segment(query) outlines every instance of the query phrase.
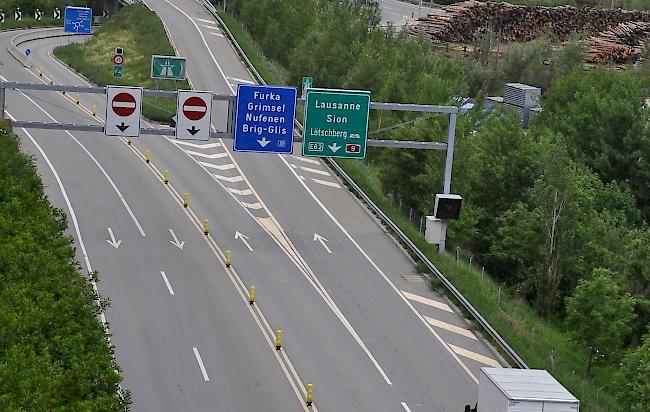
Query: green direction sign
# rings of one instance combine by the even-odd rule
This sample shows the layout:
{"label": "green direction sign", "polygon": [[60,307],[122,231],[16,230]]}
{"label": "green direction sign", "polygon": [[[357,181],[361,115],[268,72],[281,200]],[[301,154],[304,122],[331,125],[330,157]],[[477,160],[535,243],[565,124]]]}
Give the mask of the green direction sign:
{"label": "green direction sign", "polygon": [[366,153],[366,149],[371,92],[365,91],[314,89],[307,89],[305,108],[305,120],[303,142],[303,156],[351,158],[363,159]]}
{"label": "green direction sign", "polygon": [[114,78],[122,78],[122,66],[120,65],[114,65],[114,67],[113,74]]}
{"label": "green direction sign", "polygon": [[182,57],[153,55],[151,63],[151,78],[158,79],[164,79],[181,80],[185,79],[185,67],[186,59]]}

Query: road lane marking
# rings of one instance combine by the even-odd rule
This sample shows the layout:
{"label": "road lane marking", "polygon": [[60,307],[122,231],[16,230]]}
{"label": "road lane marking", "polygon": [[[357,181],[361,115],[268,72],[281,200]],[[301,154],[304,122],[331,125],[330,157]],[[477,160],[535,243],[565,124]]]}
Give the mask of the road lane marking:
{"label": "road lane marking", "polygon": [[164,271],[160,271],[160,273],[167,287],[170,294],[170,295],[174,295],[175,294],[173,289]]}
{"label": "road lane marking", "polygon": [[330,176],[332,175],[328,172],[321,170],[292,164],[291,165],[294,169],[297,168],[303,171],[307,172],[321,175],[326,176]]}
{"label": "road lane marking", "polygon": [[254,81],[243,79],[235,77],[227,77],[231,80],[233,80],[240,83],[251,84],[256,84],[256,82]]}
{"label": "road lane marking", "polygon": [[239,190],[231,188],[227,188],[229,192],[230,192],[237,195],[244,196],[251,195],[252,193],[253,192],[249,189]]}
{"label": "road lane marking", "polygon": [[433,307],[439,309],[452,313],[454,313],[453,311],[447,304],[440,302],[424,297],[407,292],[402,290],[402,292],[407,299]]}
{"label": "road lane marking", "polygon": [[206,370],[198,350],[195,346],[193,349],[194,354],[199,366],[203,376],[205,382],[209,381],[209,378]]}
{"label": "road lane marking", "polygon": [[246,208],[254,210],[258,210],[263,209],[263,206],[259,203],[252,203],[240,202],[242,206],[246,207]]}
{"label": "road lane marking", "polygon": [[228,156],[227,153],[223,153],[207,154],[188,150],[184,150],[189,154],[194,156],[203,157],[209,159],[214,159],[223,158]]}
{"label": "road lane marking", "polygon": [[490,358],[468,350],[454,345],[452,343],[448,345],[459,355],[476,361],[492,367],[498,368],[502,367],[498,362]]}
{"label": "road lane marking", "polygon": [[316,160],[310,158],[299,156],[294,156],[292,155],[293,158],[297,160],[300,160],[304,162],[313,164],[318,165],[320,165],[320,162]]}
{"label": "road lane marking", "polygon": [[193,19],[201,22],[212,24],[215,24],[215,22],[211,20],[204,19],[196,17]]}
{"label": "road lane marking", "polygon": [[427,316],[424,316],[428,323],[434,326],[475,340],[478,340],[474,334],[470,330],[447,323]]}
{"label": "road lane marking", "polygon": [[[73,135],[68,130],[63,131],[78,144],[82,149],[93,161],[103,174],[117,194],[139,231],[142,237],[145,237],[146,235],[142,227],[132,211],[126,200],[112,179],[100,163],[84,145]],[[55,123],[60,123],[42,107],[27,95],[21,91],[18,92],[37,107]]]}
{"label": "road lane marking", "polygon": [[214,164],[205,162],[198,162],[203,166],[215,169],[224,171],[226,170],[230,170],[235,168],[235,165],[231,164],[219,165]]}
{"label": "road lane marking", "polygon": [[290,166],[284,156],[278,155],[279,158],[284,162],[286,166],[294,175],[306,191],[338,228],[344,233],[349,240],[365,258],[402,300],[420,320],[430,332],[438,341],[442,347],[446,349],[452,357],[477,385],[478,379],[461,360],[458,356],[433,328],[413,306],[376,263],[372,259],[346,229],[306,184]]}
{"label": "road lane marking", "polygon": [[213,30],[218,28],[217,27],[213,25],[208,25],[202,24],[201,26],[205,28]]}
{"label": "road lane marking", "polygon": [[405,402],[401,402],[402,407],[403,407],[406,412],[411,412],[410,408],[408,406]]}
{"label": "road lane marking", "polygon": [[340,189],[342,188],[339,184],[331,182],[318,179],[314,178],[311,178],[312,181],[319,184],[331,187]]}
{"label": "road lane marking", "polygon": [[225,38],[225,35],[221,34],[223,33],[215,32],[209,32],[209,34]]}
{"label": "road lane marking", "polygon": [[235,183],[243,181],[244,179],[240,176],[227,177],[212,173],[213,176],[218,179],[224,181],[232,183]]}
{"label": "road lane marking", "polygon": [[175,140],[174,143],[195,148],[204,149],[220,147],[221,143],[216,142],[212,143],[200,144],[190,142],[181,140]]}

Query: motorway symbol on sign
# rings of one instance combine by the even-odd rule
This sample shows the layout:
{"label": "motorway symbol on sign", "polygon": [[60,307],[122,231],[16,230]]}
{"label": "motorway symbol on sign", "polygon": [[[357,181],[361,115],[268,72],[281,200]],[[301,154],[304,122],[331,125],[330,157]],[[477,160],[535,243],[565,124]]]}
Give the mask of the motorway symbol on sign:
{"label": "motorway symbol on sign", "polygon": [[66,6],[64,13],[64,32],[76,33],[91,34],[92,8]]}
{"label": "motorway symbol on sign", "polygon": [[186,59],[182,57],[153,55],[151,63],[151,78],[158,79],[164,79],[181,80],[185,79],[185,67]]}
{"label": "motorway symbol on sign", "polygon": [[312,88],[313,84],[313,78],[309,77],[303,77],[302,84],[302,98],[305,99],[306,97],[306,93],[307,89]]}
{"label": "motorway symbol on sign", "polygon": [[21,21],[22,19],[22,12],[20,10],[16,10],[14,14],[15,20],[17,21]]}
{"label": "motorway symbol on sign", "polygon": [[182,140],[209,140],[211,128],[212,100],[212,92],[201,91],[178,90],[176,132],[176,138]]}
{"label": "motorway symbol on sign", "polygon": [[111,136],[138,137],[140,130],[140,121],[142,96],[143,92],[142,88],[132,87],[127,87],[107,86],[107,104],[105,128],[105,135]]}
{"label": "motorway symbol on sign", "polygon": [[31,54],[31,50],[28,48],[26,48],[25,51],[25,55],[28,56]]}
{"label": "motorway symbol on sign", "polygon": [[116,78],[122,78],[122,66],[120,65],[114,65],[113,76]]}
{"label": "motorway symbol on sign", "polygon": [[297,90],[293,87],[282,87],[239,84],[237,95],[237,107],[234,136],[234,151],[289,153],[293,153],[293,127],[295,120],[295,111]]}
{"label": "motorway symbol on sign", "polygon": [[59,20],[61,17],[61,12],[59,8],[55,8],[53,14],[54,19]]}
{"label": "motorway symbol on sign", "polygon": [[358,91],[318,89],[310,88],[307,92],[305,107],[305,120],[303,146],[303,156],[357,158],[361,159],[365,157],[368,129],[368,124],[371,96],[370,92]]}
{"label": "motorway symbol on sign", "polygon": [[124,59],[123,55],[115,55],[113,58],[113,63],[116,65],[122,65],[124,61]]}

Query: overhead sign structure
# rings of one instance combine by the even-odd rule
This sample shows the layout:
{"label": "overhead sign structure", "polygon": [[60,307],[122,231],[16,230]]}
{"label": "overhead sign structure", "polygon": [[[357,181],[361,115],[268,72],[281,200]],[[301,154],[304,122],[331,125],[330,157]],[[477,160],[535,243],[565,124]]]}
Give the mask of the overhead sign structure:
{"label": "overhead sign structure", "polygon": [[137,137],[140,132],[140,121],[142,106],[143,89],[136,87],[125,87],[107,86],[107,104],[105,128],[105,135],[110,136]]}
{"label": "overhead sign structure", "polygon": [[283,87],[239,84],[237,95],[237,107],[234,136],[234,151],[248,152],[293,153],[293,127],[295,120],[295,113],[297,90],[293,87]]}
{"label": "overhead sign structure", "polygon": [[158,79],[162,79],[181,80],[185,79],[186,74],[185,73],[186,59],[183,57],[153,55],[151,63],[151,78]]}
{"label": "overhead sign structure", "polygon": [[64,13],[64,32],[86,34],[91,34],[92,8],[66,6]]}
{"label": "overhead sign structure", "polygon": [[364,158],[366,153],[371,92],[365,91],[318,89],[311,88],[307,90],[305,106],[305,116],[303,146],[303,155],[317,157]]}
{"label": "overhead sign structure", "polygon": [[212,92],[204,91],[200,91],[178,90],[176,130],[176,138],[182,140],[210,140],[212,104],[213,99]]}

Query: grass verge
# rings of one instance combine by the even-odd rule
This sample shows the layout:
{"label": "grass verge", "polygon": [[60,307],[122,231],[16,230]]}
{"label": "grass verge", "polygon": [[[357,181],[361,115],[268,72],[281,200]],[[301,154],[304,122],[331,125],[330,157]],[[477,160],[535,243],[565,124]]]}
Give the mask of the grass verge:
{"label": "grass verge", "polygon": [[[436,247],[427,243],[417,227],[412,224],[408,217],[398,210],[382,192],[377,170],[358,160],[341,160],[336,161],[370,197],[427,256],[527,363],[532,368],[547,369],[581,400],[581,410],[598,412],[617,411],[617,403],[611,387],[614,368],[594,368],[594,378],[587,378],[584,372],[586,368],[586,349],[578,346],[560,326],[540,319],[528,305],[512,296],[502,287],[489,277],[463,263],[459,264],[449,254],[439,255]],[[220,12],[220,15],[252,63],[268,84],[282,84],[278,77],[268,69],[256,43],[232,15]],[[431,287],[436,287],[435,277]]]}
{"label": "grass verge", "polygon": [[4,23],[0,25],[0,31],[14,30],[19,29],[27,29],[41,27],[63,27],[63,20],[56,20],[53,18],[44,18],[40,21],[30,18],[24,18],[20,21],[13,20],[12,16],[7,15]]}
{"label": "grass verge", "polygon": [[71,238],[64,234],[67,224],[65,214],[51,206],[44,193],[44,188],[32,159],[19,152],[19,139],[12,133],[8,122],[0,123],[0,411],[123,411],[124,407],[117,396],[121,378],[112,357],[112,351],[97,315],[102,309],[95,301],[96,295],[90,284],[80,272],[80,265],[75,259],[75,249]]}
{"label": "grass verge", "polygon": [[[95,83],[102,86],[108,85],[141,86],[147,89],[173,90],[190,88],[187,81],[162,80],[158,82],[150,78],[151,56],[155,54],[162,55],[174,55],[175,53],[161,22],[155,13],[140,5],[134,5],[123,8],[114,18],[109,20],[90,40],[83,44],[71,44],[59,47],[54,50],[55,56]],[[176,112],[176,99],[145,97],[143,107],[143,115],[149,119],[167,123]],[[117,46],[124,47],[123,77],[119,79],[113,78],[113,66],[112,59]]]}

